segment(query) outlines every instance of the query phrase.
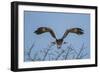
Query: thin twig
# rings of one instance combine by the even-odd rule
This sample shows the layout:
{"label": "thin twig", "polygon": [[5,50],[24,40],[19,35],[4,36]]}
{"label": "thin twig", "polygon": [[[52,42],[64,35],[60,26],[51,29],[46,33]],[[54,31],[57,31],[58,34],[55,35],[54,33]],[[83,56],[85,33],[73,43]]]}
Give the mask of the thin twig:
{"label": "thin twig", "polygon": [[46,58],[46,55],[47,57],[49,50],[50,52],[50,49],[46,49],[48,50],[45,52],[44,58],[43,56],[43,62]]}
{"label": "thin twig", "polygon": [[33,60],[36,60],[38,55],[38,53],[35,53]]}
{"label": "thin twig", "polygon": [[58,55],[55,60],[58,60],[60,56],[64,53],[64,50],[61,50],[63,51],[59,54]]}
{"label": "thin twig", "polygon": [[34,42],[30,48],[29,47],[29,52],[27,53],[30,60],[33,61],[33,59],[31,57],[31,53],[33,46],[34,48]]}
{"label": "thin twig", "polygon": [[83,43],[82,47],[76,57],[76,59],[78,59],[84,49],[84,45]]}
{"label": "thin twig", "polygon": [[65,60],[68,59],[68,56],[72,49],[71,48],[71,44],[68,48],[68,50],[65,56]]}
{"label": "thin twig", "polygon": [[83,55],[79,55],[81,56],[77,59],[81,59],[84,58],[87,54],[87,53]]}

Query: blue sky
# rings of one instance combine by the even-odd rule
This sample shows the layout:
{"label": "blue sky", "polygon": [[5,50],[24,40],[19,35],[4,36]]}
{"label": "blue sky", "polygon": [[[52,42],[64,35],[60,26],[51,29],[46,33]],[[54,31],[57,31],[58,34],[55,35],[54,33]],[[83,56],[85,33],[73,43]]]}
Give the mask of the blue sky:
{"label": "blue sky", "polygon": [[[34,56],[34,52],[35,53],[39,51],[44,48],[47,48],[51,41],[52,43],[54,40],[49,33],[45,33],[40,35],[35,35],[37,34],[33,33],[36,29],[42,26],[43,27],[47,27],[52,28],[56,35],[56,36],[58,39],[62,37],[65,31],[65,30],[76,27],[81,28],[84,30],[84,34],[79,36],[75,34],[70,34],[63,40],[69,43],[67,44],[62,45],[62,48],[67,48],[65,47],[71,44],[74,48],[75,50],[79,51],[79,49],[82,45],[83,44],[84,44],[86,48],[84,52],[88,53],[86,54],[88,55],[84,58],[89,58],[90,56],[90,16],[89,14],[75,13],[68,13],[52,12],[39,12],[25,11],[24,14],[24,48],[25,52],[27,52],[32,44],[34,43],[32,42],[35,42],[35,46],[32,49],[31,55]],[[25,57],[25,61],[27,61],[27,55],[23,56]],[[52,49],[57,49],[57,47],[55,46],[53,46]]]}

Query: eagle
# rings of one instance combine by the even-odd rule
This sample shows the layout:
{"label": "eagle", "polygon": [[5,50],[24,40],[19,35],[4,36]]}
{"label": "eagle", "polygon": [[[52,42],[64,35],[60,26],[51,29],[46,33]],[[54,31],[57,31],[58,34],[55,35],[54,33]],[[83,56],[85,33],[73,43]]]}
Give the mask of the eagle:
{"label": "eagle", "polygon": [[38,35],[45,33],[47,33],[47,32],[51,34],[51,35],[55,40],[56,41],[52,42],[54,45],[55,43],[58,49],[61,48],[62,44],[65,44],[67,42],[64,42],[64,40],[69,33],[74,33],[78,35],[80,35],[84,34],[84,33],[83,29],[79,28],[73,28],[67,29],[63,35],[60,39],[57,39],[55,34],[53,30],[51,28],[47,27],[38,27],[40,28],[36,28],[38,29],[33,32]]}

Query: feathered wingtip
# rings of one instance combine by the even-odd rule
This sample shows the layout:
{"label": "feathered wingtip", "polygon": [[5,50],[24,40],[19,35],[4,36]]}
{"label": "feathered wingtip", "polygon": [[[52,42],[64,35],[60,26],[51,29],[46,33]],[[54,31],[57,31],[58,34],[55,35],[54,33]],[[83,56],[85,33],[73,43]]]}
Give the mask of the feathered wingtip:
{"label": "feathered wingtip", "polygon": [[37,30],[36,30],[32,33],[38,34]]}
{"label": "feathered wingtip", "polygon": [[37,30],[35,30],[34,33],[37,34],[41,34],[41,31]]}
{"label": "feathered wingtip", "polygon": [[77,34],[80,35],[84,34],[84,31],[80,28],[76,28],[77,30]]}
{"label": "feathered wingtip", "polygon": [[44,27],[42,27],[38,28],[38,29],[34,31],[34,33],[39,35],[40,34],[44,33],[43,28]]}

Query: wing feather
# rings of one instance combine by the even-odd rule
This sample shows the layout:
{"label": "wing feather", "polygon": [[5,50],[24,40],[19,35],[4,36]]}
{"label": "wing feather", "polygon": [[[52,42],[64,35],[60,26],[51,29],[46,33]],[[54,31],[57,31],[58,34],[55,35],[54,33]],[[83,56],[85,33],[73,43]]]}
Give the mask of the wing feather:
{"label": "wing feather", "polygon": [[66,30],[62,38],[63,39],[70,33],[74,33],[78,35],[80,35],[84,34],[84,31],[80,28],[72,28],[67,30]]}
{"label": "wing feather", "polygon": [[33,33],[36,33],[38,35],[48,32],[50,33],[52,37],[56,39],[56,38],[55,34],[51,28],[45,27],[40,27]]}

